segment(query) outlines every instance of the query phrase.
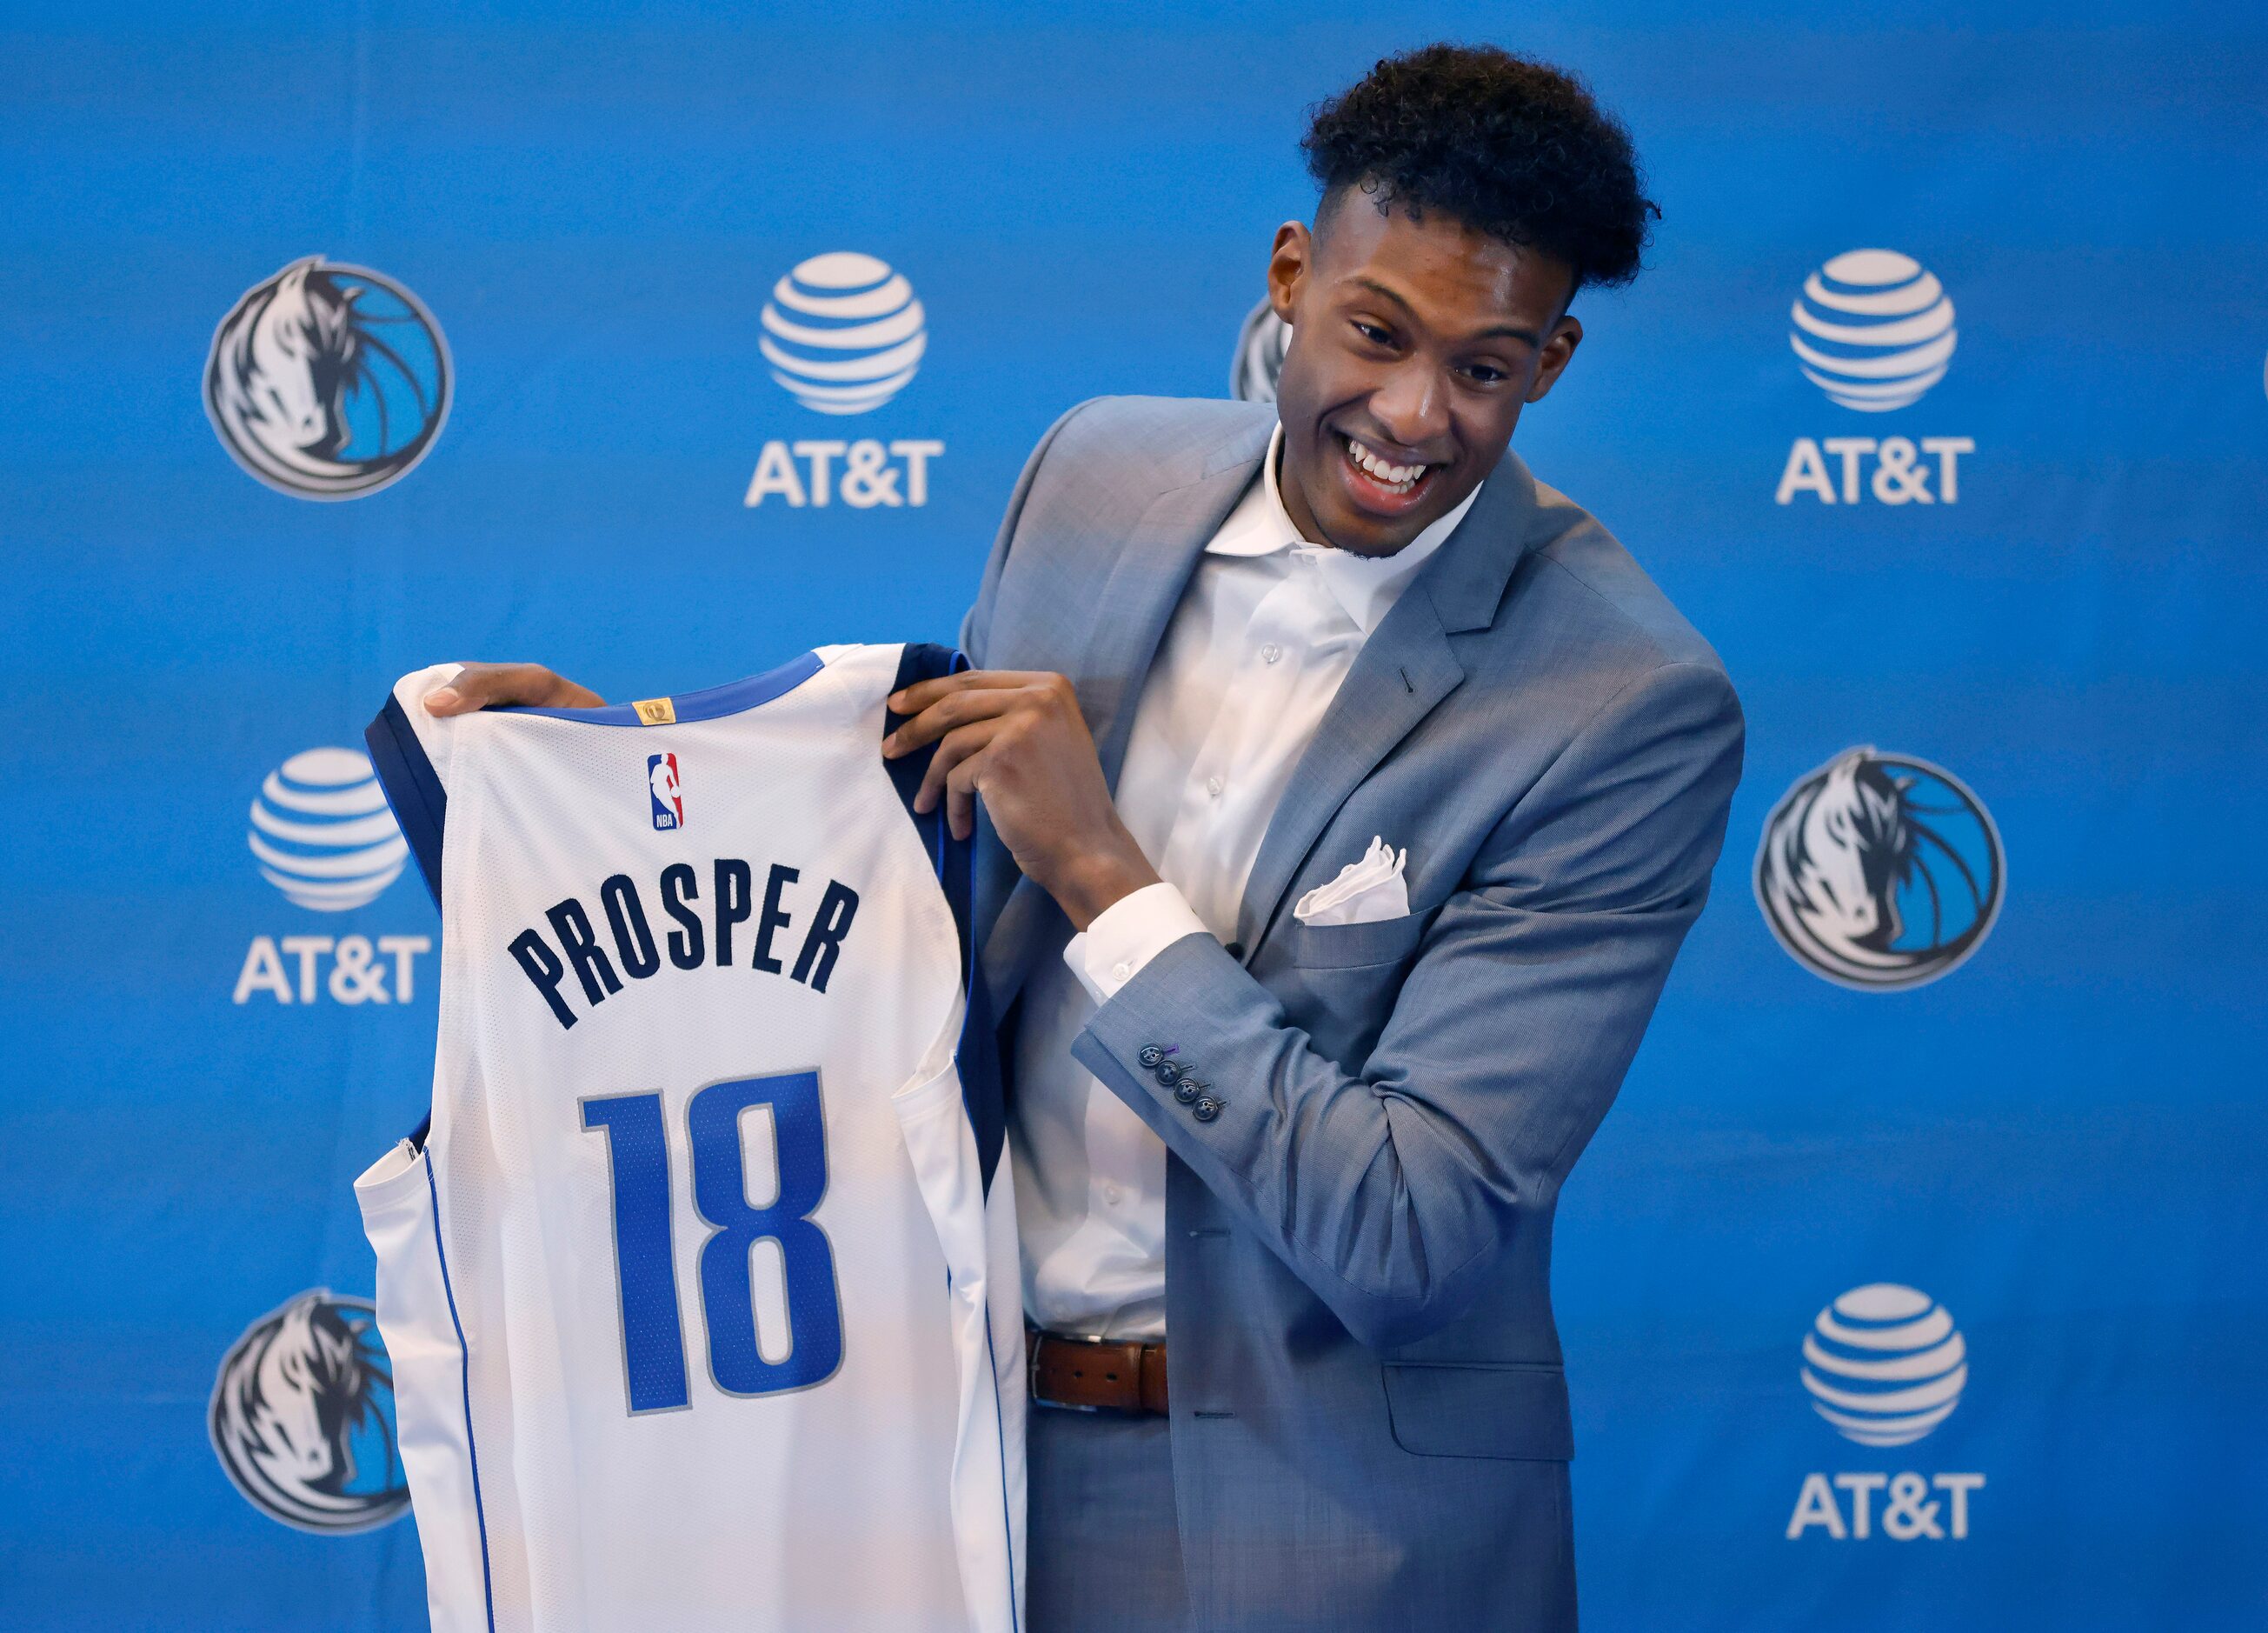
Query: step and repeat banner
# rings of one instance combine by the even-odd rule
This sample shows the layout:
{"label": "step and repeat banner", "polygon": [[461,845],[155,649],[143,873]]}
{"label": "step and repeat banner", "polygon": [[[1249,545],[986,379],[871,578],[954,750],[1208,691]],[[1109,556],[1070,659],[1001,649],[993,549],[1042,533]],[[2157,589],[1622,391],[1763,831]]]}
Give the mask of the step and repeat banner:
{"label": "step and repeat banner", "polygon": [[1581,297],[1582,352],[1516,442],[1535,470],[1612,528],[1724,654],[1749,716],[1749,764],[1715,887],[1625,1091],[1564,1199],[1557,1287],[1579,1420],[1575,1485],[1584,1616],[1602,1629],[2250,1629],[2268,1616],[2268,1116],[2262,1112],[2268,969],[2268,25],[2248,5],[1713,6],[1632,0],[1570,9],[994,5],[991,9],[246,4],[226,8],[95,4],[14,13],[0,74],[0,537],[5,548],[0,956],[0,1622],[12,1629],[395,1629],[423,1625],[423,1581],[350,1179],[421,1117],[431,1062],[439,928],[360,743],[394,676],[454,657],[540,660],[614,698],[715,685],[829,640],[951,639],[1023,456],[1060,410],[1097,393],[1267,395],[1283,336],[1254,311],[1272,229],[1313,206],[1296,146],[1307,107],[1398,48],[1484,39],[1576,68],[1631,124],[1665,212],[1648,272],[1628,292]]}

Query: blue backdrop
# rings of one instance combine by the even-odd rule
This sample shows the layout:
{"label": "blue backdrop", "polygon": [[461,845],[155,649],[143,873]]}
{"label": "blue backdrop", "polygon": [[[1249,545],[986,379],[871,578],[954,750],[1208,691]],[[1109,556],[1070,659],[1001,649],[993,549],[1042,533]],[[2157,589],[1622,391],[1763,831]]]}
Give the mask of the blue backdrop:
{"label": "blue backdrop", "polygon": [[[1586,1621],[1602,1629],[2253,1628],[2268,1610],[2268,1178],[2262,1098],[2268,499],[2268,26],[2250,5],[1993,0],[1954,10],[1619,0],[1557,10],[1184,5],[892,8],[241,4],[12,9],[0,51],[0,530],[6,553],[0,933],[0,1621],[13,1628],[404,1628],[423,1618],[350,1179],[420,1114],[431,1062],[437,923],[346,754],[394,676],[453,656],[540,659],[615,698],[692,689],[766,668],[819,641],[951,638],[1021,458],[1058,410],[1095,393],[1220,394],[1274,226],[1313,203],[1295,147],[1304,110],[1390,48],[1484,37],[1578,68],[1631,124],[1666,212],[1649,273],[1627,292],[1582,297],[1583,351],[1516,447],[1624,539],[1726,656],[1750,718],[1749,764],[1715,889],[1622,1098],[1566,1193],[1557,1280],[1578,1415],[1578,1547]],[[876,280],[896,270],[895,389],[814,374],[763,312],[783,278]],[[1830,890],[1834,868],[1889,859],[1872,931]],[[1874,849],[1820,850],[1836,811],[1872,811]]]}

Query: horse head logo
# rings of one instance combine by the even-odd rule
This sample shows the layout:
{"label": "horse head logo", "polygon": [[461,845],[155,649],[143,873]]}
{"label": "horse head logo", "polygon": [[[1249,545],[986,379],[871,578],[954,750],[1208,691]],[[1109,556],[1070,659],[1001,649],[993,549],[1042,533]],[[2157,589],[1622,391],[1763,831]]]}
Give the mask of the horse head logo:
{"label": "horse head logo", "polygon": [[1270,402],[1276,400],[1279,376],[1291,338],[1291,327],[1276,315],[1270,299],[1263,298],[1243,319],[1233,357],[1230,375],[1232,396],[1242,401]]}
{"label": "horse head logo", "polygon": [[451,391],[450,361],[438,326],[416,296],[381,274],[310,256],[292,263],[246,293],[216,330],[204,378],[206,410],[225,445],[247,471],[272,486],[298,497],[328,499],[358,497],[398,480],[428,452],[446,417]]}
{"label": "horse head logo", "polygon": [[209,1433],[225,1470],[244,1496],[273,1518],[301,1529],[326,1533],[357,1532],[388,1523],[406,1511],[410,1500],[394,1429],[391,1374],[370,1304],[315,1289],[299,1295],[248,1327],[221,1363],[209,1408]]}
{"label": "horse head logo", "polygon": [[1816,973],[1843,985],[1870,989],[1908,987],[1942,977],[1973,952],[1996,920],[2003,892],[2003,851],[1997,829],[1979,800],[1952,774],[1929,763],[1861,748],[1849,750],[1797,781],[1768,817],[1755,863],[1755,889],[1768,924],[1786,951]]}

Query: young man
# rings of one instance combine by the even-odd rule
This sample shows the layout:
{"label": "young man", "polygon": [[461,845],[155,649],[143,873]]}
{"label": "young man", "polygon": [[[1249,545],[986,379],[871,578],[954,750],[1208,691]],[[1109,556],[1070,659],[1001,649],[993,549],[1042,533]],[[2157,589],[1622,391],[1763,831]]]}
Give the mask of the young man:
{"label": "young man", "polygon": [[[1100,1629],[1569,1629],[1574,1624],[1567,1400],[1549,1301],[1550,1222],[1559,1186],[1619,1087],[1683,937],[1704,904],[1741,763],[1742,720],[1718,659],[1603,528],[1507,451],[1522,406],[1547,395],[1580,343],[1575,294],[1635,274],[1649,215],[1626,135],[1566,76],[1492,49],[1436,47],[1388,61],[1320,113],[1305,144],[1323,193],[1314,224],[1281,226],[1267,270],[1271,304],[1292,329],[1275,404],[1099,399],[1058,420],[1027,464],[961,639],[978,669],[901,693],[893,754],[938,743],[921,801],[989,831],[978,922],[1007,1053],[1026,1289],[1039,1403],[1031,1423],[1029,1626],[1040,1633]],[[544,669],[476,667],[430,707],[596,701]]]}

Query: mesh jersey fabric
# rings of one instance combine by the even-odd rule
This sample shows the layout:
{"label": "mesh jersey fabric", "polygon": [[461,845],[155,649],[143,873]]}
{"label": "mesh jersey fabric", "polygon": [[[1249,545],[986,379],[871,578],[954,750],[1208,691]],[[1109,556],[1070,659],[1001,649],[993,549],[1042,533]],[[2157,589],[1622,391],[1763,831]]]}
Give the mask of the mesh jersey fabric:
{"label": "mesh jersey fabric", "polygon": [[356,1185],[379,1267],[379,1325],[394,1366],[401,1437],[438,1629],[1018,1629],[1022,1537],[1022,1339],[1009,1164],[998,1161],[999,1087],[964,916],[966,862],[938,821],[911,815],[907,776],[880,757],[888,695],[909,678],[951,667],[941,648],[828,647],[762,677],[636,707],[429,716],[421,699],[454,672],[446,665],[404,677],[368,735],[380,780],[443,909],[438,1026],[430,1131],[387,1153]]}

